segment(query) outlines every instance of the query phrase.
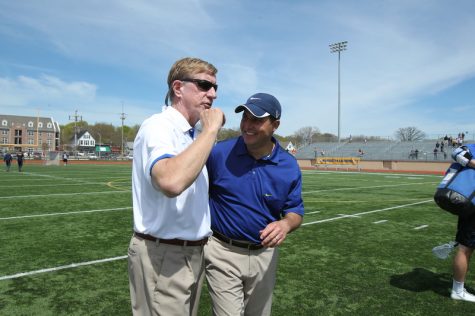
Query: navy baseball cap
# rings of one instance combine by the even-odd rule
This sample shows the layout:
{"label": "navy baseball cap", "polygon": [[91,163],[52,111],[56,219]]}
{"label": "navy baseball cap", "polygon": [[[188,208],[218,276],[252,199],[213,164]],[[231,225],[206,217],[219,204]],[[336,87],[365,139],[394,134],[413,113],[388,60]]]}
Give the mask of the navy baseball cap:
{"label": "navy baseball cap", "polygon": [[252,115],[258,118],[263,118],[268,116],[272,116],[276,119],[280,119],[281,113],[281,106],[278,100],[273,96],[269,94],[263,93],[258,93],[253,95],[247,100],[245,104],[237,106],[234,113],[238,113],[244,110],[248,110]]}

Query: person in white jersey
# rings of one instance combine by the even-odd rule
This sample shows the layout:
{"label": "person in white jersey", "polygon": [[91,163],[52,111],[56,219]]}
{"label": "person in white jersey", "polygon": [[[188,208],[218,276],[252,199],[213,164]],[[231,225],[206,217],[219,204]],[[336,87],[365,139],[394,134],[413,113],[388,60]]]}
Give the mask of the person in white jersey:
{"label": "person in white jersey", "polygon": [[[184,58],[175,62],[168,74],[168,90],[163,111],[150,117],[143,122],[135,138],[132,177],[134,233],[129,246],[128,253],[129,281],[133,315],[197,315],[204,268],[203,247],[212,233],[210,226],[210,215],[208,203],[208,176],[205,164],[217,137],[218,132],[224,123],[224,114],[219,108],[212,108],[213,101],[217,97],[216,68],[212,64],[197,58]],[[198,136],[194,127],[199,120],[202,128]]]}

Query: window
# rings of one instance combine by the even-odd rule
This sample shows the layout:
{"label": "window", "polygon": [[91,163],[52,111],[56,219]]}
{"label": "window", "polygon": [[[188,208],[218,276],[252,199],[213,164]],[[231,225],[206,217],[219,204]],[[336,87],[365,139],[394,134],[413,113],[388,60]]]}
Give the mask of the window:
{"label": "window", "polygon": [[41,122],[39,122],[38,125],[39,128],[43,128],[43,123]]}
{"label": "window", "polygon": [[14,144],[22,144],[22,130],[15,130],[14,139]]}
{"label": "window", "polygon": [[47,124],[47,128],[52,128],[52,124],[50,122],[48,123]]}
{"label": "window", "polygon": [[28,144],[32,145],[33,143],[34,145],[34,139],[30,139],[32,138],[28,139]]}
{"label": "window", "polygon": [[30,131],[30,129],[27,133],[28,136],[34,136],[34,131]]}
{"label": "window", "polygon": [[7,139],[8,138],[4,137],[2,139],[2,144],[7,144]]}
{"label": "window", "polygon": [[2,135],[8,135],[8,130],[2,130]]}
{"label": "window", "polygon": [[2,120],[2,126],[8,126],[8,124],[7,120]]}
{"label": "window", "polygon": [[30,128],[34,126],[34,123],[31,121],[28,122],[28,127],[30,127]]}

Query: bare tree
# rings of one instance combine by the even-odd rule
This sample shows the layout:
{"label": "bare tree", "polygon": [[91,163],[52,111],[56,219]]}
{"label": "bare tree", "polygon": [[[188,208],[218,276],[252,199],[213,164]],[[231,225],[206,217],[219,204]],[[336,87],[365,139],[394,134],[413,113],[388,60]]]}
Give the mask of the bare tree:
{"label": "bare tree", "polygon": [[299,147],[311,144],[314,140],[316,136],[320,134],[319,128],[315,127],[311,127],[307,126],[309,127],[303,127],[296,131],[293,135],[294,138],[296,143]]}
{"label": "bare tree", "polygon": [[423,140],[426,136],[424,132],[415,127],[406,127],[404,128],[400,128],[395,132],[395,136],[397,140],[404,141],[416,141]]}

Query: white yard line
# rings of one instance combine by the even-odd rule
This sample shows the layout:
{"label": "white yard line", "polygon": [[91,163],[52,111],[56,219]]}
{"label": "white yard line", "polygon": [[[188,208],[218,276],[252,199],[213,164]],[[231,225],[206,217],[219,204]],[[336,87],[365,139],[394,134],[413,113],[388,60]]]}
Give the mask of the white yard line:
{"label": "white yard line", "polygon": [[89,185],[107,185],[107,183],[105,182],[83,182],[79,183],[69,183],[49,184],[37,184],[17,185],[12,185],[0,186],[0,188],[20,188],[39,187],[57,187],[70,186]]}
{"label": "white yard line", "polygon": [[125,210],[132,209],[132,207],[123,207],[119,208],[101,209],[96,210],[78,211],[65,212],[55,213],[38,214],[34,215],[28,215],[20,216],[8,217],[0,218],[0,220],[11,220],[15,219],[32,218],[38,217],[53,216],[65,215],[76,214],[88,213],[103,212],[112,211]]}
{"label": "white yard line", "polygon": [[101,194],[122,193],[131,192],[131,190],[122,190],[120,191],[109,191],[89,192],[68,193],[57,193],[51,194],[31,195],[12,196],[8,196],[0,197],[0,199],[6,199],[25,198],[46,197],[60,196],[77,195],[82,195]]}
{"label": "white yard line", "polygon": [[56,267],[43,269],[32,271],[27,272],[19,273],[12,275],[1,276],[0,281],[5,280],[13,279],[31,275],[49,272],[52,272],[60,270],[73,268],[81,266],[91,265],[101,263],[108,262],[125,259],[127,258],[127,255],[123,256],[120,256],[116,257],[97,260],[79,263],[73,263],[69,265],[60,266]]}
{"label": "white yard line", "polygon": [[408,204],[395,206],[382,209],[369,211],[360,213],[343,215],[336,217],[311,222],[302,224],[301,226],[304,226],[326,222],[333,221],[345,218],[358,216],[363,215],[380,212],[397,209],[415,205],[423,204],[428,203],[433,201],[431,198],[430,200],[422,201]]}
{"label": "white yard line", "polygon": [[372,223],[377,224],[388,222],[387,221],[389,220],[382,220],[378,221]]}
{"label": "white yard line", "polygon": [[[83,266],[113,261],[125,259],[127,258],[127,255],[122,256],[91,261],[79,263],[73,263],[73,264],[56,267],[20,273],[12,275],[0,276],[0,281],[23,277],[41,273],[52,272],[59,270],[74,268],[79,266]],[[422,204],[434,201],[433,200],[429,200],[392,207],[376,210],[371,211],[345,215],[343,213],[341,216],[302,224],[302,226],[310,225],[315,224],[337,220],[345,218],[352,218],[363,215],[385,211],[402,208],[410,206]]]}
{"label": "white yard line", "polygon": [[355,190],[364,189],[385,188],[390,187],[409,186],[414,185],[435,184],[439,184],[437,183],[420,182],[418,183],[409,183],[381,185],[375,186],[357,187],[341,188],[337,188],[321,190],[307,191],[301,193],[303,194],[316,193],[320,192],[337,191]]}
{"label": "white yard line", "polygon": [[316,211],[312,212],[305,212],[305,215],[313,214],[320,213],[320,211]]}
{"label": "white yard line", "polygon": [[423,229],[428,227],[430,225],[420,225],[422,226],[415,227],[414,230],[418,230]]}

